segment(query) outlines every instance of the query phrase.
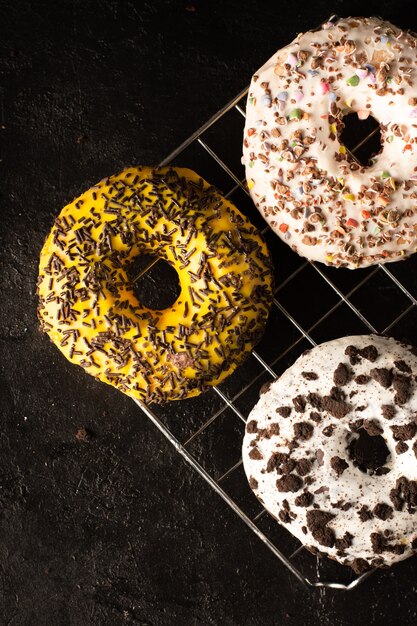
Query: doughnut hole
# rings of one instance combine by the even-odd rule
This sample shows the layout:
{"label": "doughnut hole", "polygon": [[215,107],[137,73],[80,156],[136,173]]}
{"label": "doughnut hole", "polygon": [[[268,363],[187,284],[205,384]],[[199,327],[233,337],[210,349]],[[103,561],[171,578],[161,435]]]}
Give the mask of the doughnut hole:
{"label": "doughnut hole", "polygon": [[384,439],[381,435],[370,436],[363,427],[356,432],[358,436],[352,440],[348,446],[349,456],[355,466],[365,473],[375,473],[380,468],[384,466],[390,454],[389,450]]}
{"label": "doughnut hole", "polygon": [[[354,157],[357,162],[362,166],[369,166],[372,158],[381,151],[381,139],[380,126],[376,119],[370,115],[364,120],[360,120],[357,113],[351,113],[343,117],[344,128],[340,134],[339,140],[348,150]],[[367,141],[366,139],[371,132],[375,132]],[[355,150],[355,148],[363,141],[362,145]]]}
{"label": "doughnut hole", "polygon": [[170,264],[163,259],[154,255],[141,255],[135,259],[130,268],[129,273],[129,277],[132,282],[134,294],[142,305],[147,308],[154,310],[163,310],[172,307],[180,295],[181,290],[178,273]]}

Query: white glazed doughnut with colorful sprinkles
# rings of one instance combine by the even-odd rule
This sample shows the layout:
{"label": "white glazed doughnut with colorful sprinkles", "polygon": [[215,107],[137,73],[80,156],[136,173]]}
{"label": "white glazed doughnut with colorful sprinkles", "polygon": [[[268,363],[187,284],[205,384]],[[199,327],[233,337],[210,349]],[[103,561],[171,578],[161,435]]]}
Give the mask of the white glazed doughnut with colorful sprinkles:
{"label": "white glazed doughnut with colorful sprinkles", "polygon": [[[417,250],[417,40],[413,35],[377,18],[348,18],[324,24],[319,30],[301,34],[290,44],[278,52],[253,76],[249,91],[244,135],[243,158],[249,190],[256,205],[273,230],[299,254],[309,259],[340,267],[355,268],[394,261],[408,256]],[[356,112],[361,120],[371,115],[380,123],[382,149],[367,168],[357,162],[340,140],[344,116]]]}
{"label": "white glazed doughnut with colorful sprinkles", "polygon": [[306,352],[265,391],[249,416],[243,446],[243,463],[251,488],[267,510],[310,550],[333,558],[361,573],[371,568],[388,566],[417,552],[417,350],[392,338],[372,335],[345,337],[322,344]]}

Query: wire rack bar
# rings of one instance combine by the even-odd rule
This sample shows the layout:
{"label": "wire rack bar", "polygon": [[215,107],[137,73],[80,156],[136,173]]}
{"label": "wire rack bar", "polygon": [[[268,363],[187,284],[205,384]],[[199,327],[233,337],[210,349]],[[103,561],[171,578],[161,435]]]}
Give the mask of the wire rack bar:
{"label": "wire rack bar", "polygon": [[[417,300],[401,281],[383,264],[369,269],[363,278],[344,292],[328,275],[325,267],[300,258],[298,266],[278,282],[274,294],[273,307],[288,320],[298,334],[272,358],[266,359],[258,349],[252,351],[253,360],[260,369],[238,385],[238,389],[227,391],[223,383],[213,388],[213,392],[222,403],[198,426],[180,440],[168,426],[162,416],[141,401],[136,401],[138,406],[174,447],[181,456],[229,506],[234,512],[255,534],[292,575],[306,587],[315,588],[329,588],[347,591],[356,588],[374,572],[367,572],[346,583],[305,574],[302,568],[296,567],[293,561],[303,555],[314,562],[316,558],[308,553],[302,544],[286,554],[286,541],[278,544],[266,536],[257,523],[269,518],[269,513],[264,509],[252,515],[248,515],[243,511],[239,498],[235,499],[227,491],[226,481],[237,476],[242,466],[241,457],[225,469],[217,472],[217,477],[211,474],[192,452],[194,443],[205,436],[224,416],[229,408],[226,419],[236,419],[241,426],[247,419],[239,407],[246,394],[258,389],[261,379],[266,376],[270,379],[276,379],[281,368],[280,364],[293,350],[301,352],[306,341],[310,346],[318,345],[314,335],[322,323],[345,306],[371,333],[377,333],[376,327],[352,300],[368,282],[380,272],[406,297],[408,302],[385,327],[382,333],[387,333],[416,308]],[[241,103],[248,90],[244,89],[162,161],[161,166],[172,164],[190,145],[197,145],[226,174],[231,186],[225,197],[230,197],[239,190],[250,196],[246,183],[227,163],[227,159],[220,156],[204,133],[215,131],[218,122],[226,115],[238,114],[237,118],[243,123],[246,114]],[[285,289],[302,276],[302,272],[308,270],[309,266],[338,299],[315,320],[301,323],[281,301]],[[352,154],[356,153],[380,128],[376,128],[351,149]],[[135,281],[143,277],[158,261],[157,257],[135,276]],[[253,497],[243,477],[242,484],[247,490],[247,497]],[[261,231],[264,236],[271,230],[266,224]],[[346,578],[346,568],[341,568],[344,572]],[[241,148],[236,146],[240,154]]]}

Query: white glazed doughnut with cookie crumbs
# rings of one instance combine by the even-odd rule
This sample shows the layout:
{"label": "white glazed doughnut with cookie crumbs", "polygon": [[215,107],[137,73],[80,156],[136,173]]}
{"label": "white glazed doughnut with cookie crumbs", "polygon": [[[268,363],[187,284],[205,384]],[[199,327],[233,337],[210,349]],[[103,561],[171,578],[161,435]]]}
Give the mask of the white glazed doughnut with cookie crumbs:
{"label": "white glazed doughnut with cookie crumbs", "polygon": [[[413,35],[377,18],[348,18],[324,24],[320,29],[299,35],[291,44],[279,51],[253,76],[248,95],[243,150],[243,161],[249,190],[255,204],[273,230],[301,256],[333,266],[353,269],[402,259],[417,251],[417,40]],[[360,120],[372,116],[380,123],[381,150],[366,168],[357,162],[339,139],[344,126],[343,116],[356,112]]]}
{"label": "white glazed doughnut with cookie crumbs", "polygon": [[361,573],[371,568],[388,566],[417,552],[417,350],[388,337],[369,335],[345,337],[325,343],[306,352],[263,394],[248,418],[243,446],[243,462],[250,486],[267,510],[311,551],[316,554],[324,554]]}

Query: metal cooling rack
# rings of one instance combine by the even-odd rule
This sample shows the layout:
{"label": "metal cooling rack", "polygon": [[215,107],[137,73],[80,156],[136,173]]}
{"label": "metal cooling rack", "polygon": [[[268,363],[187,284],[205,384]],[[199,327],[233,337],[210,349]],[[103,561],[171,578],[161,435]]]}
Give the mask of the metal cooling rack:
{"label": "metal cooling rack", "polygon": [[[414,258],[387,267],[382,265],[356,270],[335,269],[304,260],[291,251],[267,226],[250,200],[240,159],[243,133],[246,90],[244,90],[168,156],[160,165],[182,165],[196,170],[203,177],[220,188],[259,228],[266,239],[276,267],[275,283],[277,287],[269,322],[263,339],[245,363],[228,379],[205,394],[203,402],[193,399],[155,408],[138,401],[138,405],[181,455],[300,582],[311,588],[330,588],[348,591],[354,589],[374,572],[369,572],[357,577],[347,568],[327,559],[318,559],[311,554],[264,510],[250,490],[242,467],[241,448],[245,422],[259,395],[260,386],[276,378],[307,348],[342,335],[370,333],[389,333],[402,339],[417,326],[417,278],[417,265]],[[350,150],[356,155],[377,131],[377,127]],[[157,261],[153,260],[136,278],[148,279]]]}

